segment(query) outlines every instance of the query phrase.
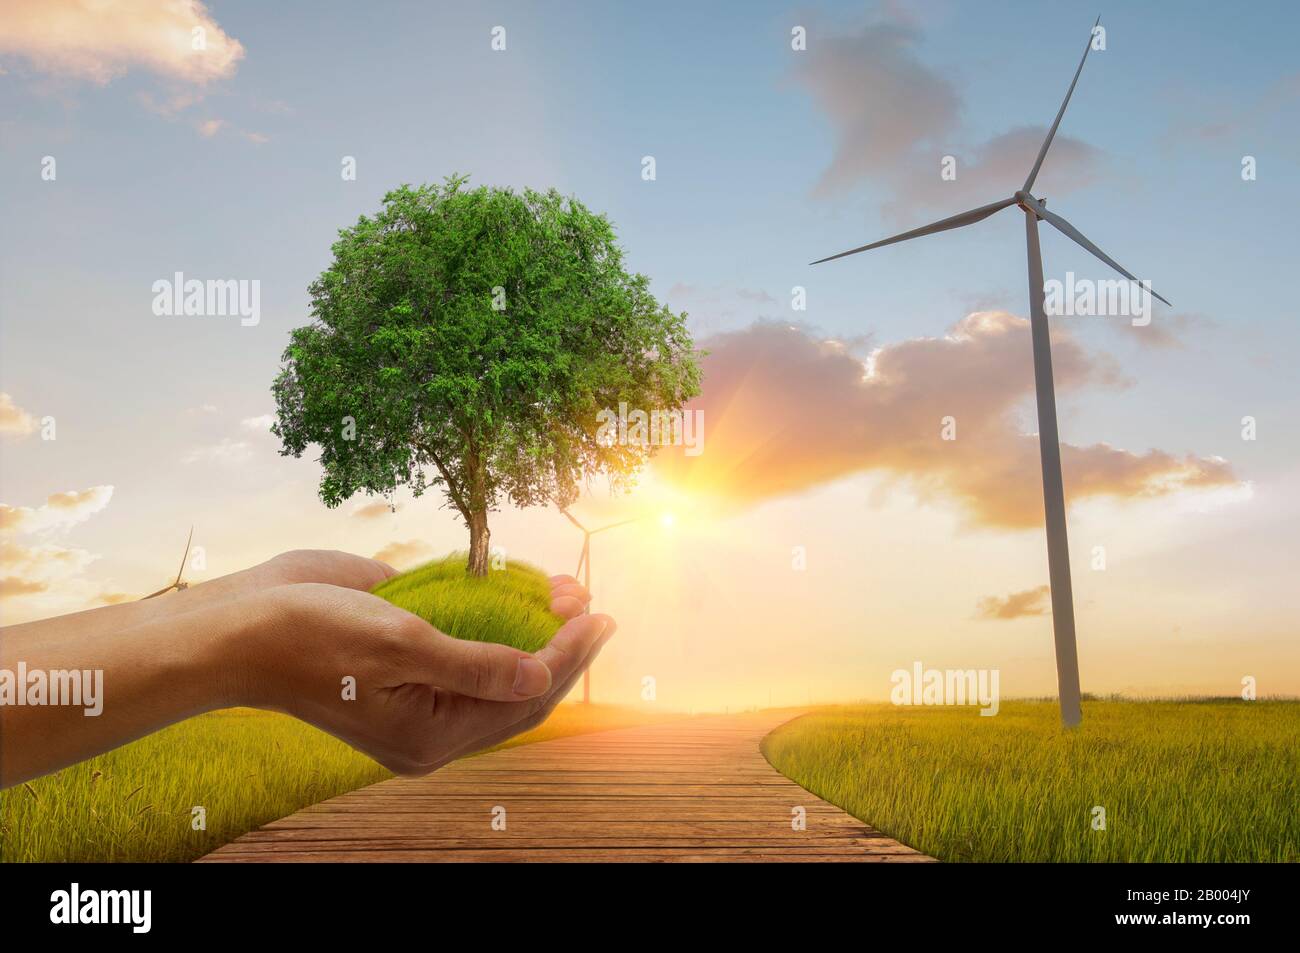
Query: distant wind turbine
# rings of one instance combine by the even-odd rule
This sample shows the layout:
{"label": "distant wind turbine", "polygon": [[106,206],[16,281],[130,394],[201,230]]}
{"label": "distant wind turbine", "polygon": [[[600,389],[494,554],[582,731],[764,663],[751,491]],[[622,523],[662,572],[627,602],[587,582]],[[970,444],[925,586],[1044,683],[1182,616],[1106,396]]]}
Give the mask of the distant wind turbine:
{"label": "distant wind turbine", "polygon": [[[1067,93],[1021,189],[1008,198],[915,229],[811,263],[817,264],[915,238],[976,223],[1012,205],[1019,206],[1025,213],[1032,341],[1042,477],[1043,481],[1051,597],[1061,719],[1068,728],[1081,722],[1079,677],[1064,499],[1048,325],[1044,308],[1044,281],[1037,222],[1043,219],[1083,248],[1134,283],[1139,279],[1112,259],[1061,216],[1048,211],[1044,200],[1033,197],[1031,190],[1062,119],[1090,51],[1100,18],[1089,33],[1089,40]],[[1168,306],[1168,301],[1143,284],[1143,288]]]}
{"label": "distant wind turbine", "polygon": [[188,557],[192,541],[193,531],[192,525],[189,535],[184,553],[177,576],[174,582],[163,588],[142,598],[141,601],[159,596],[174,589],[180,591],[188,588],[189,583],[182,581],[182,577]]}
{"label": "distant wind turbine", "polygon": [[[589,530],[565,509],[561,508],[560,512],[575,526],[584,534],[580,560],[575,575],[582,574],[582,585],[590,592],[590,541],[592,536],[615,528],[640,521],[646,517],[637,517],[620,521],[594,529]],[[584,670],[583,679],[583,703],[589,703],[590,699],[589,683],[590,679],[589,670]]]}

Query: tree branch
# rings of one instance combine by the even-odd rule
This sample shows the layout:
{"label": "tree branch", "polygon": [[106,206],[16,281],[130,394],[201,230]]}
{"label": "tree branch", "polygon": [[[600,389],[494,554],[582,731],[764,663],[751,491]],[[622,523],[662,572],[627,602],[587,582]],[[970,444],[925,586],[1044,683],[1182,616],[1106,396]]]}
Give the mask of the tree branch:
{"label": "tree branch", "polygon": [[433,461],[436,467],[447,485],[448,494],[464,518],[468,520],[470,512],[456,483],[452,479],[448,470],[443,464],[436,453],[431,449],[426,447],[425,451]]}

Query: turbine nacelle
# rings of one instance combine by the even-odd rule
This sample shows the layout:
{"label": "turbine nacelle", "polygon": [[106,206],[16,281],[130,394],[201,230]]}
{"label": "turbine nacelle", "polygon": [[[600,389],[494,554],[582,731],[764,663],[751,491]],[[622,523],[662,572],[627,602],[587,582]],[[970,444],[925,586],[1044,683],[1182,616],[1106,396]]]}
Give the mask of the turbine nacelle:
{"label": "turbine nacelle", "polygon": [[1015,203],[1024,210],[1037,213],[1040,205],[1045,205],[1045,202],[1041,202],[1037,199],[1026,189],[1016,190],[1012,197]]}
{"label": "turbine nacelle", "polygon": [[1029,192],[1022,189],[1013,194],[1014,203],[1025,211],[1033,213],[1038,220],[1046,220],[1045,212],[1047,203],[1046,198],[1037,198]]}

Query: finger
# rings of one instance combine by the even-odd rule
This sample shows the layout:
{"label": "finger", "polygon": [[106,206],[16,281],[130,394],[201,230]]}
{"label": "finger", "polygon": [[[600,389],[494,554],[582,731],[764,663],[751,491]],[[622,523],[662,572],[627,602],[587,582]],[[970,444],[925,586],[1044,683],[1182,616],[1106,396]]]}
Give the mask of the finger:
{"label": "finger", "polygon": [[532,702],[511,706],[519,709],[519,718],[491,734],[471,740],[445,759],[449,761],[492,747],[545,722],[558,705],[569,695],[582,675],[594,662],[611,637],[616,626],[610,626],[591,648],[582,664],[575,669],[567,680],[555,686],[546,696]]}
{"label": "finger", "polygon": [[578,583],[578,581],[574,576],[566,574],[562,574],[549,577],[549,583],[553,588],[561,585]]}
{"label": "finger", "polygon": [[323,583],[356,590],[368,591],[397,573],[393,567],[381,561],[336,550],[296,550],[281,554],[256,569],[263,570],[269,585],[308,583]]}
{"label": "finger", "polygon": [[591,598],[590,594],[584,586],[574,583],[566,583],[552,588],[551,593],[552,600],[564,596],[572,597],[583,602],[589,602]]}
{"label": "finger", "polygon": [[572,577],[553,577],[550,608],[552,612],[566,619],[572,618],[582,613],[590,603],[591,597],[587,589],[583,586],[575,582],[565,581]]}
{"label": "finger", "polygon": [[583,613],[588,604],[570,596],[564,596],[553,600],[550,604],[550,611],[566,620],[571,619]]}
{"label": "finger", "polygon": [[554,678],[551,690],[544,695],[519,708],[526,710],[531,709],[534,715],[539,709],[545,712],[543,718],[568,696],[577,683],[598,657],[606,643],[612,638],[617,626],[612,619],[603,633],[588,650],[585,656],[565,679]]}
{"label": "finger", "polygon": [[333,578],[316,579],[311,581],[331,582],[336,585],[365,591],[369,591],[381,583],[397,575],[398,571],[391,565],[380,560],[338,551],[326,551],[325,558],[321,561],[320,572]]}
{"label": "finger", "polygon": [[[430,730],[436,732],[446,743],[448,751],[456,752],[472,744],[477,748],[482,746],[481,739],[495,734],[542,710],[550,696],[549,692],[532,700],[509,703],[487,701],[459,694],[439,693]],[[572,685],[589,662],[594,648],[602,642],[607,632],[610,636],[616,626],[610,617],[602,615],[583,615],[566,623],[546,647],[537,653],[537,659],[545,664],[552,676],[551,685]]]}
{"label": "finger", "polygon": [[473,698],[501,702],[516,702],[537,697],[548,691],[553,681],[553,675],[544,661],[523,651],[500,644],[462,640],[450,637],[429,626],[424,638],[417,639],[415,671],[402,672],[402,682],[418,681]]}
{"label": "finger", "polygon": [[575,672],[579,672],[590,650],[608,630],[611,635],[617,627],[611,616],[601,614],[579,616],[567,622],[537,655],[552,673],[553,683],[561,683]]}

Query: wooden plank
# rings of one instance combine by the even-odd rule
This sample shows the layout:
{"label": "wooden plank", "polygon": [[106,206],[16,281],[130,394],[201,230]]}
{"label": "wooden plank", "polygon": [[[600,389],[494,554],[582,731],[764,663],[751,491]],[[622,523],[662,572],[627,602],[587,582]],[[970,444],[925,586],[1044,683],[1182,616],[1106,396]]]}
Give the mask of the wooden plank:
{"label": "wooden plank", "polygon": [[[563,738],[463,760],[425,778],[390,780],[333,798],[266,825],[209,854],[201,862],[789,862],[907,862],[932,860],[820,799],[772,769],[758,749],[763,736],[794,715],[788,711],[702,718]],[[500,828],[500,808],[504,808],[505,830]]]}
{"label": "wooden plank", "polygon": [[[492,797],[496,803],[506,803],[514,799],[560,798],[570,800],[588,798],[680,798],[721,797],[744,800],[785,798],[795,804],[802,789],[795,785],[757,785],[735,784],[718,785],[616,784],[593,785],[570,783],[560,777],[546,784],[499,782],[492,785]],[[456,779],[446,783],[435,790],[385,797],[388,802],[395,805],[416,801],[425,802],[447,799],[484,798],[485,786]]]}
{"label": "wooden plank", "polygon": [[623,850],[601,851],[584,848],[580,850],[532,850],[524,849],[413,851],[403,850],[366,852],[305,852],[283,851],[254,856],[236,853],[213,852],[198,862],[219,863],[269,862],[273,863],[348,862],[405,863],[470,863],[543,862],[547,863],[702,862],[883,862],[895,863],[929,862],[934,859],[918,853],[894,855],[862,851],[810,851],[794,849],[754,850]]}
{"label": "wooden plank", "polygon": [[[774,841],[798,843],[848,839],[879,839],[885,836],[858,823],[856,827],[847,825],[819,825],[802,832],[763,823],[729,821],[699,822],[669,821],[651,825],[637,821],[608,821],[600,824],[598,830],[579,823],[563,825],[545,823],[511,825],[509,843],[579,837],[608,846],[607,841],[639,837],[659,844],[670,839],[719,839],[742,840],[752,843]],[[483,823],[450,820],[438,824],[413,828],[408,825],[342,826],[265,828],[240,837],[238,844],[347,840],[355,839],[360,832],[381,837],[405,833],[417,838],[481,838]]]}
{"label": "wooden plank", "polygon": [[[607,832],[641,830],[650,836],[665,825],[682,824],[700,830],[711,825],[750,824],[757,828],[781,832],[791,829],[790,816],[757,822],[738,821],[720,812],[687,814],[675,814],[672,819],[591,812],[572,818],[537,815],[509,815],[508,831],[525,833],[543,829],[563,832],[584,831],[594,839]],[[462,816],[446,814],[436,815],[316,815],[327,819],[323,821],[288,818],[272,822],[242,837],[249,838],[266,831],[382,831],[405,830],[413,834],[472,833],[478,836],[501,833],[490,829],[490,822],[485,815]],[[806,832],[861,831],[829,815],[808,815]]]}
{"label": "wooden plank", "polygon": [[[529,849],[599,850],[649,849],[665,851],[686,850],[724,850],[731,851],[791,849],[826,852],[851,852],[860,849],[873,853],[910,854],[915,852],[897,843],[878,843],[872,838],[775,839],[734,837],[714,837],[648,838],[640,836],[589,839],[582,834],[567,837],[503,838],[502,850]],[[373,836],[326,840],[262,841],[243,840],[222,853],[254,855],[288,851],[310,853],[347,851],[351,852],[412,850],[429,851],[489,848],[480,837],[408,837],[397,833],[384,837]]]}

